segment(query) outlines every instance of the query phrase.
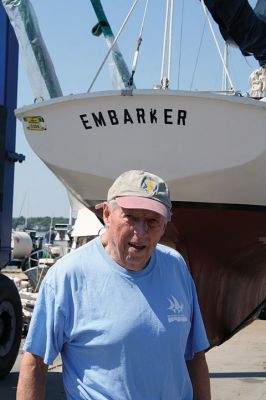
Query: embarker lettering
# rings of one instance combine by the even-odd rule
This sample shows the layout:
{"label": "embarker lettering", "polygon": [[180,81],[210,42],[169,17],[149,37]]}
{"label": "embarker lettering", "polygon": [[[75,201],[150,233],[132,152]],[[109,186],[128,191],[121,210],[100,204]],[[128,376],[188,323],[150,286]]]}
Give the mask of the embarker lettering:
{"label": "embarker lettering", "polygon": [[172,125],[185,126],[187,118],[187,111],[181,109],[175,110],[170,108],[157,110],[158,109],[150,108],[148,111],[143,108],[138,108],[129,110],[126,108],[118,111],[113,109],[108,110],[104,112],[102,111],[87,113],[80,114],[79,117],[85,130],[89,130],[94,128],[111,126],[119,125],[148,124],[155,125],[159,123],[167,125]]}

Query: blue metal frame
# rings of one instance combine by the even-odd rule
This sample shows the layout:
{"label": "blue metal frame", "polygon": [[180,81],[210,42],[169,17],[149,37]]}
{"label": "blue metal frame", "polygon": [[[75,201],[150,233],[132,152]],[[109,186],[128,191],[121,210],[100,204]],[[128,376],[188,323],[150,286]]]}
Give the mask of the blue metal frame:
{"label": "blue metal frame", "polygon": [[2,141],[3,148],[1,152],[3,159],[1,165],[5,166],[0,173],[3,174],[1,180],[4,187],[0,187],[0,268],[10,260],[11,250],[12,211],[13,201],[14,169],[14,162],[23,160],[24,156],[15,154],[16,122],[14,112],[17,102],[18,59],[18,44],[13,30],[10,24],[2,2],[0,2],[0,104],[5,118],[1,118],[1,129],[4,134],[4,139]]}

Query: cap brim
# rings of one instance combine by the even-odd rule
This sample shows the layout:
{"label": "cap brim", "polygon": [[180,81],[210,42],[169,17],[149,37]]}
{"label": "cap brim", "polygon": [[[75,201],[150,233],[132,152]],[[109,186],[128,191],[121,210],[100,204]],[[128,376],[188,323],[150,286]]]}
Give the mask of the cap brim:
{"label": "cap brim", "polygon": [[149,198],[134,196],[125,196],[123,197],[118,197],[115,199],[119,206],[124,208],[133,209],[141,209],[153,211],[161,215],[167,219],[169,222],[171,218],[171,213],[169,209],[163,204],[155,200],[153,200]]}
{"label": "cap brim", "polygon": [[104,204],[104,202],[102,202],[97,204],[96,204],[94,208],[97,210],[103,208]]}

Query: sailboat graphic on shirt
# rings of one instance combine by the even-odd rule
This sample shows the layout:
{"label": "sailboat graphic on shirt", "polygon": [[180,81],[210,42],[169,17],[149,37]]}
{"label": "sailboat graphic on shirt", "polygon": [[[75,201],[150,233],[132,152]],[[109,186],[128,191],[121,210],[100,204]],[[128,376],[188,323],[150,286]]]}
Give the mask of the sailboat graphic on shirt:
{"label": "sailboat graphic on shirt", "polygon": [[180,322],[184,322],[188,321],[188,318],[184,315],[183,311],[184,307],[182,303],[180,304],[176,298],[172,295],[168,300],[170,304],[170,305],[168,308],[168,310],[172,311],[173,314],[168,315],[168,322],[173,322],[175,321]]}

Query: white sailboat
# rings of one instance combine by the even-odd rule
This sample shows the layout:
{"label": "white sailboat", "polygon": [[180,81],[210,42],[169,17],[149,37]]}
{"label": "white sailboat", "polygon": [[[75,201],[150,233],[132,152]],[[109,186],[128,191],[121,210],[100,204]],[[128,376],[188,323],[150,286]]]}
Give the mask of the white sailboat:
{"label": "white sailboat", "polygon": [[[119,90],[61,96],[60,91],[51,99],[18,109],[15,114],[22,122],[27,140],[35,152],[78,200],[92,210],[96,204],[105,199],[107,190],[114,178],[123,171],[131,169],[144,169],[160,175],[169,183],[173,205],[173,218],[167,229],[163,241],[179,250],[185,258],[195,280],[211,346],[221,343],[250,321],[255,318],[265,298],[266,284],[266,189],[265,185],[266,157],[266,102],[240,96],[205,92],[175,91],[168,88],[170,72],[161,75],[160,87],[152,90],[137,90],[133,84],[135,63],[130,75],[120,56],[119,50],[99,1],[91,1],[100,20],[95,29],[103,33],[110,41],[108,54],[113,56],[123,88]],[[266,45],[263,37],[255,47],[257,57],[260,63],[266,60]],[[264,33],[266,24],[248,7],[248,12]],[[165,32],[171,29],[171,12],[174,1],[167,1],[168,15]],[[241,42],[242,52],[250,52],[250,45]],[[233,27],[221,26],[228,34],[233,33]],[[219,10],[208,5],[216,19]],[[247,1],[237,0],[236,5],[246,6]],[[171,51],[169,35],[169,56]]]}

